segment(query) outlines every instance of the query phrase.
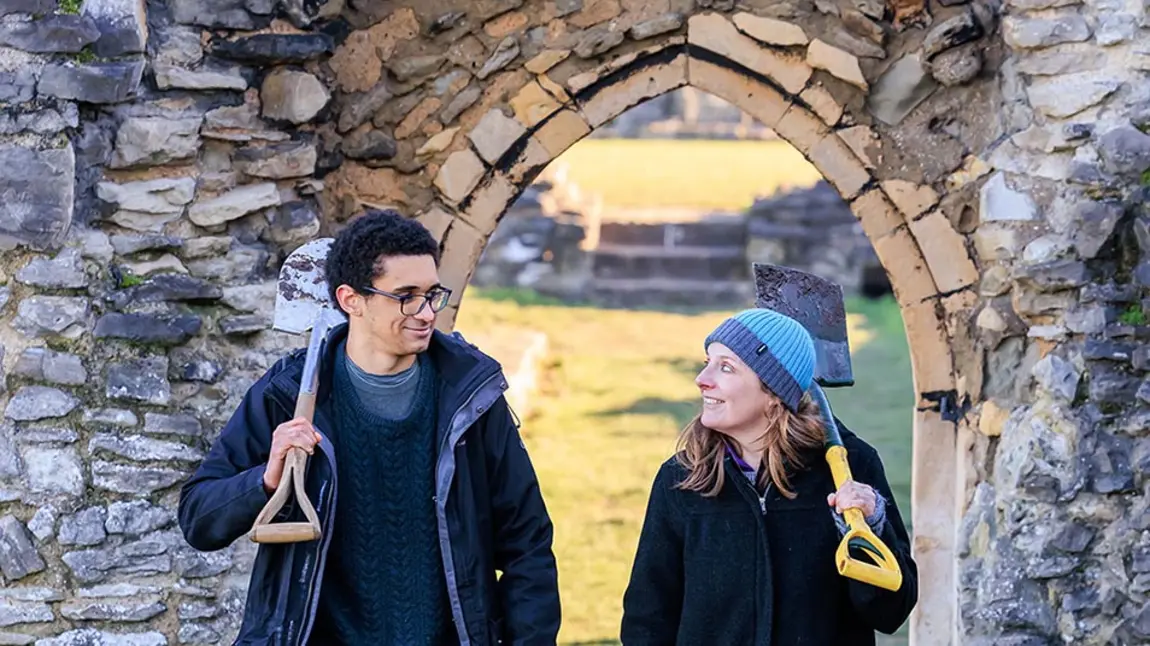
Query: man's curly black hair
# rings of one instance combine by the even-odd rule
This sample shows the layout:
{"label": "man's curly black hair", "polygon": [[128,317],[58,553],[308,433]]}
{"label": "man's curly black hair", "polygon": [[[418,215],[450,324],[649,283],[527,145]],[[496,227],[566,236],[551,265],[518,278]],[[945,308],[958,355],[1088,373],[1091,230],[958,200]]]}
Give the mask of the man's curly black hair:
{"label": "man's curly black hair", "polygon": [[393,209],[371,209],[355,219],[336,236],[328,255],[325,268],[332,303],[339,307],[335,294],[337,287],[345,284],[362,293],[365,288],[371,287],[372,281],[383,274],[384,266],[382,261],[388,257],[430,255],[439,265],[439,245],[430,232],[416,220],[407,218]]}

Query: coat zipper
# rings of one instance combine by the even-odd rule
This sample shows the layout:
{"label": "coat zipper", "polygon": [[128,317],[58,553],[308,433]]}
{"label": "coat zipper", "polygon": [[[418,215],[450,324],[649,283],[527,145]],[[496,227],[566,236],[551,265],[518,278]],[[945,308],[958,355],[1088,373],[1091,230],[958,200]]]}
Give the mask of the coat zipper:
{"label": "coat zipper", "polygon": [[[471,642],[463,614],[462,604],[455,575],[454,559],[446,516],[446,507],[451,481],[454,477],[454,447],[460,436],[471,424],[466,425],[457,433],[454,428],[457,420],[479,393],[483,392],[487,385],[501,375],[501,371],[497,371],[479,384],[456,410],[451,417],[448,431],[441,446],[439,460],[437,467],[436,507],[440,530],[440,541],[451,608],[461,646],[468,646]],[[450,468],[450,476],[443,484],[443,491],[439,490],[440,469],[446,472]]]}

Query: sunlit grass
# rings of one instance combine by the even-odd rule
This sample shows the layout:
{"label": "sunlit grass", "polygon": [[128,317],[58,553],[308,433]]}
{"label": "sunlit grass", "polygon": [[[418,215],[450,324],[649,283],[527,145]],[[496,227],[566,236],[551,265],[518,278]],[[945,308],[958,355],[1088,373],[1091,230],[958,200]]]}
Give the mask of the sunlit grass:
{"label": "sunlit grass", "polygon": [[[677,431],[696,413],[699,398],[693,380],[703,357],[702,340],[730,311],[679,312],[603,310],[582,306],[569,306],[526,292],[514,290],[484,291],[469,287],[456,329],[490,335],[500,328],[540,330],[547,334],[550,351],[540,393],[535,398],[532,415],[523,421],[523,432],[554,522],[564,614],[561,644],[617,643],[621,605],[652,478],[660,463],[672,454]],[[849,327],[857,386],[829,392],[836,414],[881,452],[899,507],[909,519],[911,417],[913,398],[907,345],[896,303],[889,299],[881,302],[850,302]]]}
{"label": "sunlit grass", "polygon": [[568,165],[569,177],[585,192],[601,195],[606,206],[651,208],[666,207],[688,207],[729,211],[743,210],[750,206],[755,196],[771,195],[776,189],[811,186],[821,178],[817,170],[791,145],[782,141],[657,140],[653,139],[584,139],[560,156],[556,163]]}

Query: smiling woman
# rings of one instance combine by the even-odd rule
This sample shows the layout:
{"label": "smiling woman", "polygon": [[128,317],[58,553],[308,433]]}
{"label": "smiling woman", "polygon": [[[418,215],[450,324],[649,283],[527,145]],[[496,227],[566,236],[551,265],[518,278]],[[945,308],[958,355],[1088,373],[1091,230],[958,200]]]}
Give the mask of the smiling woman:
{"label": "smiling woman", "polygon": [[[824,420],[807,391],[814,386],[815,347],[809,335],[796,320],[765,308],[742,311],[719,325],[704,342],[709,360],[695,380],[703,396],[703,411],[682,433],[679,451],[660,468],[654,482],[624,602],[621,638],[623,646],[662,643],[875,645],[875,631],[891,634],[907,619],[918,598],[917,569],[911,555],[910,542],[876,451],[832,418]],[[902,577],[884,588],[836,573],[837,549],[848,529],[840,515],[851,507],[892,551]],[[824,443],[834,435],[824,424],[836,424],[859,481],[847,479],[838,486],[827,469],[817,469]]]}

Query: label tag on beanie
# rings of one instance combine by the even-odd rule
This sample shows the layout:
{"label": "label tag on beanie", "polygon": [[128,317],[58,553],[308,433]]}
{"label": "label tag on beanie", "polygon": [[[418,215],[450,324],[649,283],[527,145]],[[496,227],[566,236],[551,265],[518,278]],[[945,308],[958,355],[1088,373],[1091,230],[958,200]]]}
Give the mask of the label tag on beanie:
{"label": "label tag on beanie", "polygon": [[755,354],[757,355],[761,355],[765,350],[766,352],[767,348],[766,344],[760,344],[760,346],[756,349]]}

